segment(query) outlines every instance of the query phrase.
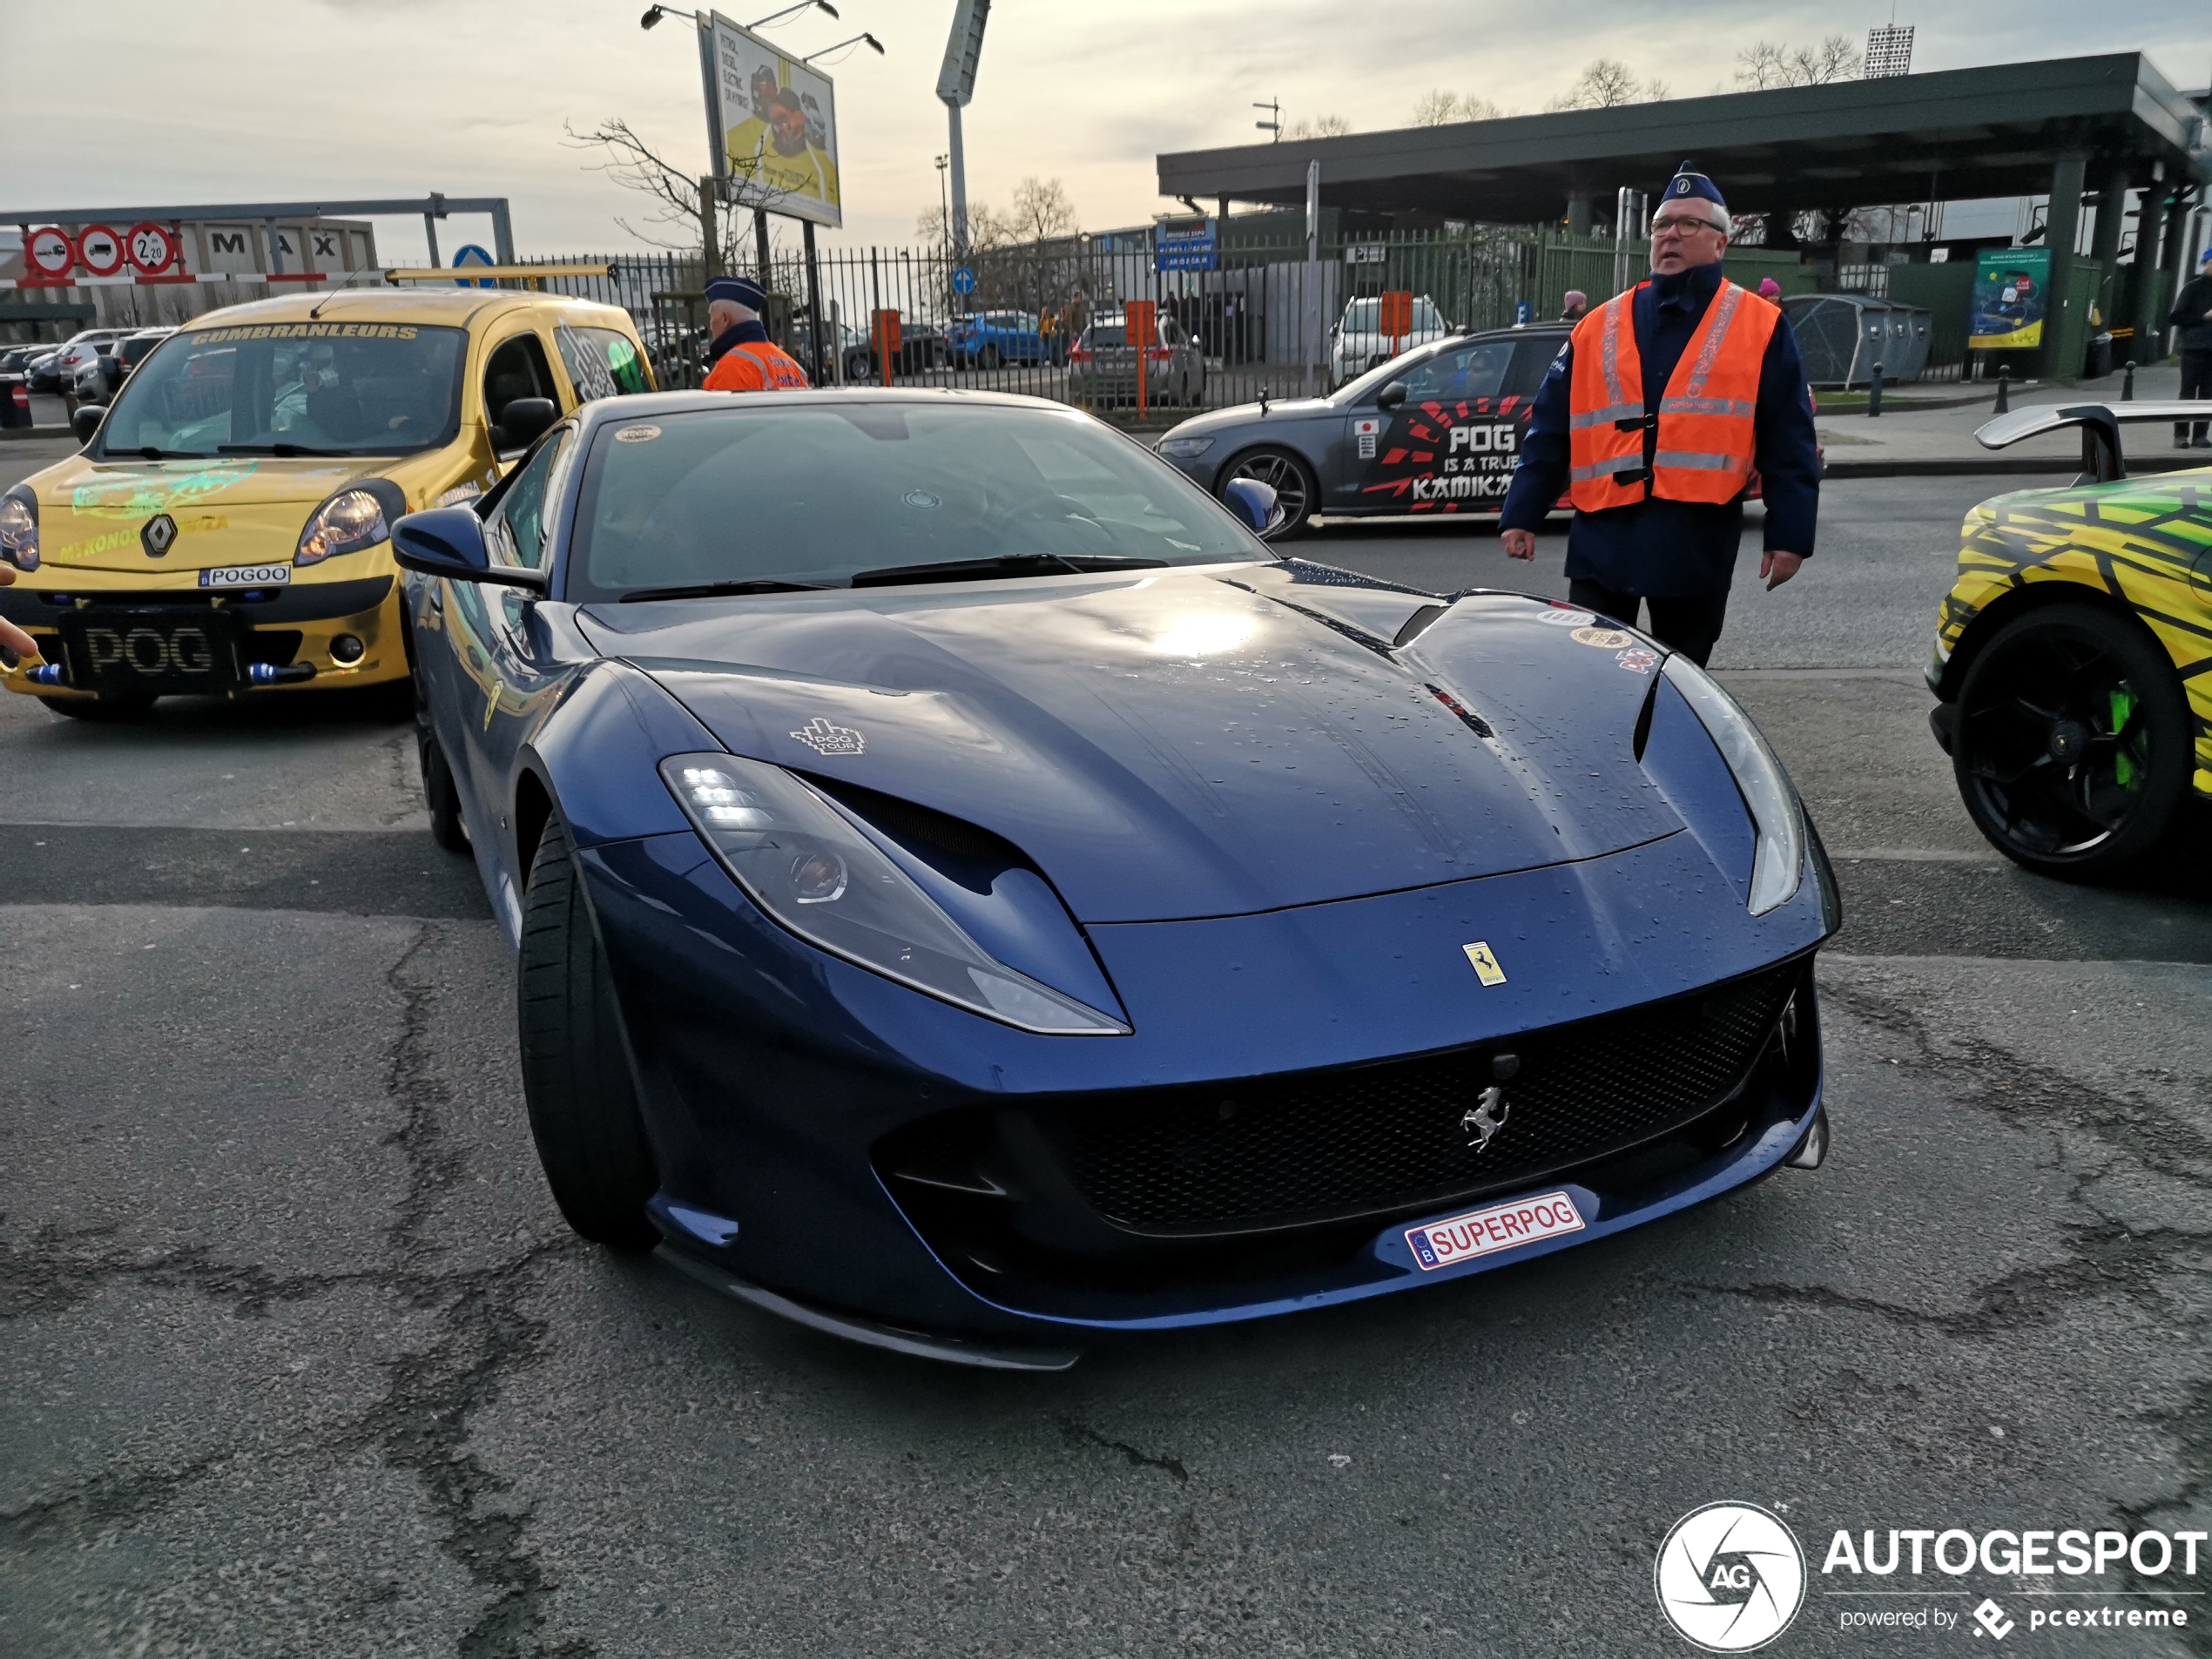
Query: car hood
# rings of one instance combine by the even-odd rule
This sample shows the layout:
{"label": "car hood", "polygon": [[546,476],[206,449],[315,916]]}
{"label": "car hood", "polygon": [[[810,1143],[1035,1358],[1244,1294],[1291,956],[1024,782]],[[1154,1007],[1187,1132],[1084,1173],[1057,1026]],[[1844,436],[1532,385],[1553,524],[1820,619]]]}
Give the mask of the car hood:
{"label": "car hood", "polygon": [[591,606],[579,618],[596,646],[647,671],[733,752],[912,800],[988,828],[1027,852],[1084,922],[1157,921],[1257,913],[1594,858],[1669,834],[1683,826],[1634,759],[1631,737],[1656,653],[1638,671],[1615,660],[1628,636],[1593,649],[1545,617],[1575,615],[1518,595],[1463,598],[1403,651],[1390,643],[1437,599],[1295,562],[742,600]]}
{"label": "car hood", "polygon": [[[252,556],[289,558],[309,509],[349,482],[391,471],[393,457],[322,458],[243,455],[166,461],[100,461],[78,455],[31,480],[39,502],[42,558],[55,567],[118,570],[189,569]],[[151,563],[139,538],[145,524],[163,512],[174,519],[179,536],[157,566]]]}
{"label": "car hood", "polygon": [[1258,401],[1217,408],[1176,424],[1163,438],[1201,436],[1257,424],[1269,423],[1343,413],[1342,409],[1325,397],[1271,400],[1264,410]]}

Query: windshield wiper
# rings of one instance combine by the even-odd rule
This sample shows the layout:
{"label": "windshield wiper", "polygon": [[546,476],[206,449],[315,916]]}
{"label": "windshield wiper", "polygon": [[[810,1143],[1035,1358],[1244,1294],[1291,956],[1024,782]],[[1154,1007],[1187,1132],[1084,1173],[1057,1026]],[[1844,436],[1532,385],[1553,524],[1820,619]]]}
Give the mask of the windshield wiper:
{"label": "windshield wiper", "polygon": [[1018,553],[974,559],[946,561],[864,570],[853,574],[850,583],[854,588],[945,581],[985,579],[1002,576],[1028,576],[1071,572],[1080,574],[1133,569],[1170,568],[1168,560],[1144,556],[1042,553]]}
{"label": "windshield wiper", "polygon": [[832,584],[763,578],[662,587],[634,590],[623,594],[618,602],[623,603],[823,590]]}
{"label": "windshield wiper", "polygon": [[282,442],[264,444],[219,443],[217,449],[219,454],[268,453],[280,458],[300,457],[351,457],[371,452],[346,449],[320,448]]}
{"label": "windshield wiper", "polygon": [[120,449],[108,453],[118,455],[135,455],[141,458],[155,461],[169,459],[196,459],[209,458],[206,452],[165,450],[152,444],[138,448],[135,451]]}

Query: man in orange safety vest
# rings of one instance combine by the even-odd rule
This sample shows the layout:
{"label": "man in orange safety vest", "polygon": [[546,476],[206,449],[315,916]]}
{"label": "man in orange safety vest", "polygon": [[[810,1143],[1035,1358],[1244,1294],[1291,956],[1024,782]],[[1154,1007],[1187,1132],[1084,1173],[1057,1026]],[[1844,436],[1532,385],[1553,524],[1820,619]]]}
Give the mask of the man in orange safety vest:
{"label": "man in orange safety vest", "polygon": [[709,326],[713,334],[710,351],[711,365],[703,389],[742,393],[807,388],[809,381],[802,366],[771,341],[759,319],[766,300],[760,284],[743,276],[719,276],[706,284]]}
{"label": "man in orange safety vest", "polygon": [[1657,203],[1650,222],[1652,277],[1582,317],[1539,389],[1517,469],[1501,512],[1502,550],[1514,559],[1534,559],[1536,529],[1565,490],[1575,511],[1566,559],[1570,602],[1635,626],[1648,606],[1652,636],[1703,664],[1721,634],[1743,529],[1743,503],[1756,480],[1764,502],[1764,549],[1757,570],[1770,590],[1792,578],[1813,551],[1821,466],[1809,394],[1792,333],[1777,305],[1728,280],[1722,265],[1732,224],[1718,188],[1687,160]]}

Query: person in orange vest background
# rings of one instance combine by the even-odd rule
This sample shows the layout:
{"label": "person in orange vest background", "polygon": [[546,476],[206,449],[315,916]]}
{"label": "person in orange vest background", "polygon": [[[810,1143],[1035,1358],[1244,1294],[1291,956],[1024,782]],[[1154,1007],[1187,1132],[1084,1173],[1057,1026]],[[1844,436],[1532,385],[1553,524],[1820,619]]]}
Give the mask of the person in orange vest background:
{"label": "person in orange vest background", "polygon": [[741,276],[718,276],[706,284],[709,326],[712,333],[710,352],[711,367],[703,389],[738,393],[807,388],[810,381],[799,363],[772,341],[759,320],[766,295],[759,283]]}
{"label": "person in orange vest background", "polygon": [[1815,549],[1820,462],[1808,387],[1792,333],[1777,306],[1727,280],[1723,263],[1732,225],[1720,191],[1687,160],[1664,191],[1650,221],[1651,278],[1582,317],[1541,383],[1501,517],[1502,550],[1513,559],[1534,559],[1536,529],[1565,490],[1575,509],[1566,563],[1571,603],[1635,626],[1648,606],[1652,637],[1704,665],[1720,637],[1743,532],[1743,498],[1756,471],[1766,510],[1759,575],[1770,590],[1793,577]]}

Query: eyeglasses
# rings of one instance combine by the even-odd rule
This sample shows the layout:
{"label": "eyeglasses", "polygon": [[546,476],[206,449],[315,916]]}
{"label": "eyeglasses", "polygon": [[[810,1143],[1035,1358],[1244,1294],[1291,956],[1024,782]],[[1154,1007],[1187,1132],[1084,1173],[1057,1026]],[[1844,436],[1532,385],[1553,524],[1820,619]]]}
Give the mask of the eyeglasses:
{"label": "eyeglasses", "polygon": [[1683,235],[1697,230],[1719,230],[1706,219],[1686,216],[1675,216],[1652,219],[1649,233],[1654,239],[1668,234]]}

